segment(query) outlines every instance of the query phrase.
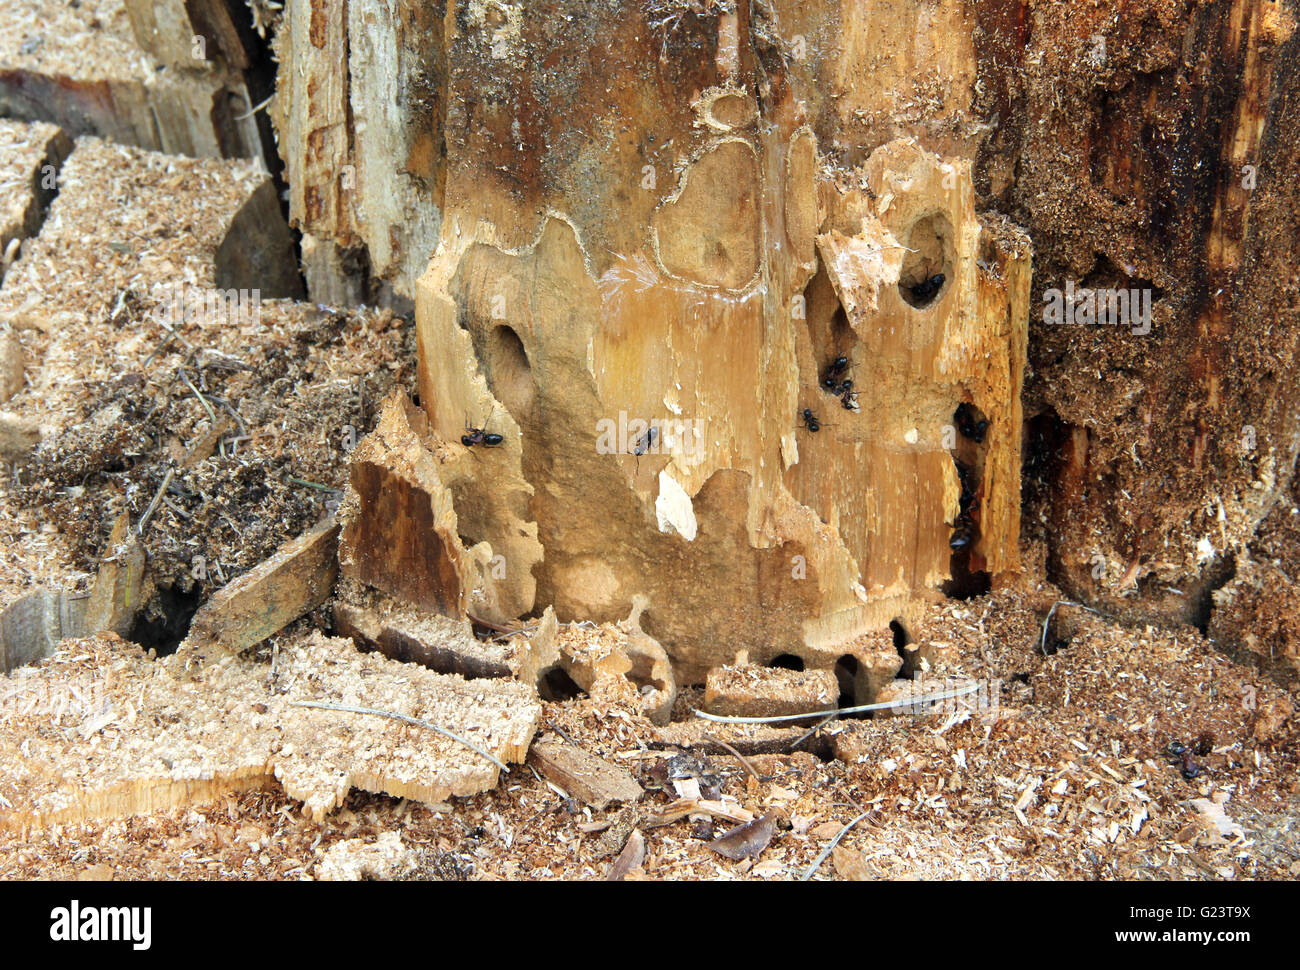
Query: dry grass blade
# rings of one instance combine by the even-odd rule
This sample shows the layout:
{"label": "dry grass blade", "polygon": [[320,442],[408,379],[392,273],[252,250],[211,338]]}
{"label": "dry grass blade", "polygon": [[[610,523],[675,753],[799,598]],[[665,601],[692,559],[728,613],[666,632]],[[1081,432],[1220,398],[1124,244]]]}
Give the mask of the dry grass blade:
{"label": "dry grass blade", "polygon": [[505,773],[509,773],[508,766],[473,743],[428,721],[394,712],[377,709],[341,705],[324,702],[304,701],[291,701],[288,706],[337,711],[383,717],[432,730],[461,744],[494,763]]}

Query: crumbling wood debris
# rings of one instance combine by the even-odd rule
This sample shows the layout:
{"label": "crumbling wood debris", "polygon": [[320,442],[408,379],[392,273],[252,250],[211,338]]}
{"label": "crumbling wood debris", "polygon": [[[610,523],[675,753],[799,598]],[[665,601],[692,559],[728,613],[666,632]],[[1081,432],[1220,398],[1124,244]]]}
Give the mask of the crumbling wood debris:
{"label": "crumbling wood debris", "polygon": [[775,833],[777,824],[777,813],[768,812],[758,818],[729,830],[708,844],[711,849],[724,857],[737,861],[748,858],[756,858],[770,843]]}
{"label": "crumbling wood debris", "polygon": [[21,598],[0,614],[0,670],[6,673],[17,667],[33,663],[52,655],[59,643],[66,639],[101,632],[112,632],[124,637],[129,633],[137,615],[154,593],[144,550],[130,527],[130,517],[124,513],[115,523],[106,555],[89,594],[84,595],[46,590],[39,590]]}
{"label": "crumbling wood debris", "polygon": [[367,590],[345,580],[340,585],[333,607],[336,632],[343,636],[351,636],[360,646],[379,651],[393,660],[418,664],[441,673],[458,674],[468,678],[511,677],[511,668],[507,662],[510,651],[505,644],[476,640],[468,622],[421,610],[401,603],[375,590]]}
{"label": "crumbling wood debris", "polygon": [[530,750],[530,760],[549,781],[593,808],[602,810],[615,802],[637,802],[645,792],[628,772],[558,737],[546,736],[535,742]]}
{"label": "crumbling wood debris", "polygon": [[0,673],[8,674],[16,668],[37,662],[53,654],[57,646],[63,639],[80,634],[83,626],[82,619],[86,606],[86,597],[79,598],[48,590],[38,590],[20,598],[0,613]]}
{"label": "crumbling wood debris", "polygon": [[599,860],[618,854],[623,850],[631,834],[641,822],[645,813],[635,805],[628,804],[611,818],[608,825],[600,834],[592,847],[592,858]]}
{"label": "crumbling wood debris", "polygon": [[256,157],[260,152],[260,140],[250,98],[237,64],[228,67],[217,54],[220,43],[194,45],[195,30],[176,22],[167,51],[157,51],[173,63],[160,68],[139,44],[121,0],[83,0],[75,5],[52,0],[8,0],[0,9],[0,115],[31,121],[49,121],[76,135],[90,134],[152,150],[190,156],[217,157]]}
{"label": "crumbling wood debris", "polygon": [[124,513],[116,521],[97,577],[86,605],[82,629],[85,633],[112,632],[124,637],[129,634],[137,614],[153,595],[155,590],[149,574],[145,551],[131,528],[130,516]]}
{"label": "crumbling wood debris", "polygon": [[299,272],[292,236],[280,210],[278,194],[273,182],[266,180],[248,197],[232,219],[225,237],[215,253],[215,285],[218,290],[258,291],[261,299],[279,298],[302,299],[305,295],[302,277]]}
{"label": "crumbling wood debris", "polygon": [[645,841],[639,830],[633,829],[622,851],[610,868],[606,876],[606,881],[621,881],[642,867],[646,857],[646,848]]}
{"label": "crumbling wood debris", "polygon": [[40,441],[40,431],[37,421],[33,418],[0,412],[0,461],[11,462],[20,459],[32,451]]}
{"label": "crumbling wood debris", "polygon": [[839,685],[834,673],[826,669],[799,671],[744,663],[711,669],[706,681],[704,708],[712,714],[743,716],[772,716],[829,711],[836,707],[840,692]]}
{"label": "crumbling wood debris", "polygon": [[203,665],[186,647],[156,662],[112,634],[75,640],[39,666],[20,668],[4,686],[0,711],[0,749],[15,753],[0,766],[0,828],[10,829],[172,808],[276,780],[317,820],[335,808],[353,787],[432,803],[493,788],[501,772],[495,763],[450,738],[393,720],[294,705],[305,702],[374,708],[428,721],[469,740],[504,763],[522,762],[542,713],[533,689],[507,680],[469,681],[357,651],[350,641],[314,633],[281,644],[273,675],[267,666],[231,656]]}
{"label": "crumbling wood debris", "polygon": [[338,526],[331,515],[302,536],[286,544],[270,558],[221,589],[195,614],[186,642],[193,650],[213,645],[235,653],[259,643],[327,600],[331,594],[338,570],[337,561]]}
{"label": "crumbling wood debris", "polygon": [[[56,126],[43,123],[28,124],[0,118],[0,280],[18,257],[21,241],[36,234],[44,217],[44,210],[55,191],[57,172],[73,146],[67,136]],[[5,401],[4,378],[0,373],[0,404]]]}
{"label": "crumbling wood debris", "polygon": [[410,878],[420,867],[420,853],[413,847],[404,843],[400,831],[382,832],[374,842],[359,838],[343,840],[329,847],[324,853],[314,872],[315,878],[320,881],[392,881]]}
{"label": "crumbling wood debris", "polygon": [[677,683],[670,658],[662,646],[641,629],[641,616],[648,602],[644,597],[636,597],[629,618],[616,624],[570,624],[559,627],[556,634],[561,666],[577,685],[593,696],[609,691],[618,694],[626,692],[630,684],[637,695],[637,704],[653,724],[667,725],[677,693]]}
{"label": "crumbling wood debris", "polygon": [[1256,664],[1287,687],[1300,687],[1300,587],[1283,570],[1242,557],[1238,560],[1235,578],[1213,594],[1214,609],[1210,617],[1208,635],[1221,646],[1229,648],[1237,660]]}
{"label": "crumbling wood debris", "polygon": [[[14,396],[23,387],[25,371],[23,349],[18,340],[10,334],[0,331],[0,404],[4,403]],[[0,267],[0,277],[4,268]]]}
{"label": "crumbling wood debris", "polygon": [[22,244],[22,259],[5,277],[0,293],[0,322],[42,332],[40,368],[29,367],[29,386],[5,407],[51,435],[86,418],[90,389],[114,382],[140,367],[139,342],[143,334],[156,341],[166,337],[162,323],[179,314],[187,320],[197,317],[207,331],[230,324],[230,315],[253,316],[251,293],[242,302],[214,292],[214,253],[231,234],[230,225],[242,205],[269,178],[251,162],[185,159],[162,155],[93,138],[79,138],[58,174],[58,190],[39,233]]}

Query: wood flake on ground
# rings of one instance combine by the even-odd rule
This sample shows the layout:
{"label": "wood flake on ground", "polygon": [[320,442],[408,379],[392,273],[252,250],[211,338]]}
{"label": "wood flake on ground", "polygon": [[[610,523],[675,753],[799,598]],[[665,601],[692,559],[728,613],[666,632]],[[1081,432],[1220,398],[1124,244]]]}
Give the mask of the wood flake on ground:
{"label": "wood flake on ground", "polygon": [[0,749],[17,753],[0,765],[0,828],[21,828],[178,807],[277,779],[290,797],[305,801],[308,815],[319,820],[341,803],[353,787],[434,803],[495,787],[500,770],[483,756],[436,732],[376,716],[292,706],[303,701],[377,709],[428,721],[463,737],[505,762],[522,762],[541,713],[530,688],[508,682],[472,682],[357,652],[351,643],[314,634],[283,645],[270,672],[265,666],[233,658],[195,670],[187,653],[152,662],[136,647],[111,636],[68,641],[56,656],[6,682],[0,718]]}

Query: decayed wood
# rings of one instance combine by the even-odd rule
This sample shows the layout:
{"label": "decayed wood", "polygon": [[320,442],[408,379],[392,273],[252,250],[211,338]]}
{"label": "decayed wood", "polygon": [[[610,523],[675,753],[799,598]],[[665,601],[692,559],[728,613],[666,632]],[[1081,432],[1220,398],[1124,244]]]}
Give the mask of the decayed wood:
{"label": "decayed wood", "polygon": [[[472,615],[492,620],[508,620],[525,613],[534,596],[531,564],[541,557],[533,525],[525,520],[524,495],[483,486],[466,462],[465,448],[455,451],[429,438],[427,418],[398,391],[385,403],[375,432],[362,440],[352,457],[350,496],[342,510],[343,534],[340,554],[344,575],[429,611],[456,616]],[[487,522],[512,521],[513,535],[495,543],[473,540],[483,536]]]}
{"label": "decayed wood", "polygon": [[[44,210],[55,191],[57,174],[72,146],[66,135],[55,126],[43,123],[29,124],[0,118],[0,281],[19,254],[18,244],[38,231],[44,216]],[[6,399],[4,374],[0,372],[0,404]]]}
{"label": "decayed wood", "polygon": [[568,793],[595,809],[602,810],[616,802],[637,802],[645,792],[627,771],[559,738],[548,736],[535,742],[530,749],[530,760],[545,777]]}
{"label": "decayed wood", "polygon": [[35,668],[21,668],[0,693],[0,744],[14,755],[0,763],[0,828],[13,829],[173,808],[277,781],[317,820],[336,807],[353,787],[434,803],[496,786],[500,771],[494,763],[447,737],[388,719],[293,706],[304,701],[371,707],[428,721],[471,740],[502,762],[522,762],[541,714],[533,690],[510,681],[468,681],[356,651],[351,642],[314,634],[281,645],[272,679],[266,666],[229,657],[222,662],[197,665],[187,648],[156,662],[112,635],[72,641],[64,651]]}
{"label": "decayed wood", "polygon": [[411,608],[372,591],[363,591],[344,583],[333,605],[335,628],[340,635],[352,637],[360,645],[377,650],[393,660],[418,664],[441,673],[458,674],[467,678],[485,677],[489,678],[510,677],[509,650],[504,644],[479,641],[475,638],[469,622]]}
{"label": "decayed wood", "polygon": [[53,654],[59,643],[66,638],[81,635],[84,625],[83,620],[86,607],[86,599],[46,590],[39,590],[20,598],[0,612],[0,673],[7,674],[21,666],[35,663]]}
{"label": "decayed wood", "polygon": [[207,601],[194,616],[185,644],[194,649],[216,646],[231,652],[238,652],[256,644],[282,629],[294,620],[325,602],[331,594],[338,572],[337,553],[339,528],[331,515],[303,535],[285,545],[270,558],[222,588]]}
{"label": "decayed wood", "polygon": [[0,460],[15,461],[29,453],[40,440],[40,432],[37,422],[33,419],[0,412]]}
{"label": "decayed wood", "polygon": [[[437,244],[442,216],[440,199],[445,173],[443,121],[448,107],[444,86],[452,64],[443,40],[450,12],[426,3],[366,4],[327,0],[287,0],[276,46],[279,71],[276,100],[271,109],[279,134],[278,147],[285,162],[293,223],[304,232],[349,249],[365,245],[374,274],[392,281],[398,293],[410,298]],[[364,125],[354,124],[357,118],[374,119]],[[486,7],[472,15],[481,19]]]}
{"label": "decayed wood", "polygon": [[[427,608],[464,609],[431,589],[454,578],[462,596],[488,590],[497,621],[552,607],[561,621],[617,622],[644,596],[643,628],[671,655],[677,679],[697,682],[743,647],[761,664],[789,652],[828,669],[861,637],[917,610],[917,596],[950,578],[955,531],[971,533],[969,571],[1003,579],[1018,570],[1020,411],[1028,308],[1029,248],[1022,234],[977,212],[971,162],[980,129],[962,113],[976,67],[968,31],[943,72],[952,92],[925,100],[914,118],[885,102],[865,65],[862,35],[871,19],[855,7],[780,4],[737,18],[714,6],[663,19],[633,2],[602,5],[599,36],[620,38],[605,70],[587,71],[588,30],[551,30],[564,11],[473,13],[452,32],[413,9],[329,19],[330,0],[290,3],[281,39],[280,133],[300,228],[341,245],[418,246],[382,202],[397,157],[436,191],[405,206],[439,227],[436,252],[416,288],[422,426],[415,435],[439,481],[420,486],[438,505],[439,525],[416,528],[375,499],[386,457],[363,453],[358,472],[357,579]],[[504,566],[504,577],[422,573],[410,564],[456,558],[451,515],[464,535]],[[889,14],[879,43],[920,51],[907,15]],[[966,446],[952,425],[962,403],[989,422],[982,442]],[[841,355],[858,396],[825,393],[825,369]],[[389,66],[341,78],[332,66],[340,52],[365,50],[360,63]],[[616,119],[627,140],[598,150],[580,133],[607,129]],[[933,304],[915,305],[910,291],[941,273],[945,279]],[[962,22],[950,3],[925,32],[932,41]],[[845,112],[816,73],[829,71],[857,107]],[[846,41],[799,53],[816,27]],[[499,447],[460,443],[468,428],[502,436]],[[387,533],[403,552],[385,562],[370,553]],[[385,254],[375,268],[395,279],[405,273]],[[956,462],[974,468],[965,500]],[[441,145],[419,141],[435,116]]]}
{"label": "decayed wood", "polygon": [[[138,43],[122,0],[87,0],[74,6],[49,0],[13,0],[0,11],[0,114],[17,119],[52,122],[72,135],[94,135],[153,150],[199,157],[259,157],[261,148],[252,106],[238,66],[225,60],[215,63],[193,58],[193,30],[181,27],[178,33],[166,33],[169,59],[183,47],[187,52],[174,55],[186,69],[156,67]],[[215,11],[222,3],[195,4]]]}
{"label": "decayed wood", "polygon": [[726,716],[778,716],[832,710],[837,707],[840,689],[837,679],[831,671],[825,669],[800,671],[743,664],[716,668],[709,673],[705,686],[704,709],[711,713]]}
{"label": "decayed wood", "polygon": [[[149,574],[145,551],[131,528],[130,516],[124,513],[115,523],[96,580],[86,604],[82,627],[85,633],[113,632],[124,638],[128,635],[137,614],[154,594],[155,588]],[[77,635],[67,631],[64,636]]]}
{"label": "decayed wood", "polygon": [[136,41],[157,63],[180,69],[192,69],[206,61],[220,58],[226,66],[238,71],[246,70],[250,63],[224,0],[124,0],[126,12]]}

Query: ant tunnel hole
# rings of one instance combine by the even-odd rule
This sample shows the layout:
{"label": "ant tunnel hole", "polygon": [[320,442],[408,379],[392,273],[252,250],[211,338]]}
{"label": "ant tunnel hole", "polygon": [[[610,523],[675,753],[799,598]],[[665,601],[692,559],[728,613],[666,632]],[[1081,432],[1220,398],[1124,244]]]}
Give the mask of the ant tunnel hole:
{"label": "ant tunnel hole", "polygon": [[786,653],[776,656],[765,665],[770,668],[776,668],[794,671],[805,671],[805,663],[803,659],[793,654]]}
{"label": "ant tunnel hole", "polygon": [[946,214],[937,212],[917,220],[908,230],[903,264],[898,283],[900,296],[908,305],[918,309],[927,308],[936,302],[953,277],[954,265],[954,229]]}
{"label": "ant tunnel hole", "polygon": [[915,641],[900,618],[896,618],[890,621],[889,627],[893,637],[893,642],[897,651],[902,655],[906,647]]}
{"label": "ant tunnel hole", "polygon": [[837,704],[840,708],[851,707],[865,702],[858,699],[858,680],[861,669],[859,661],[851,655],[843,655],[836,661],[833,671],[838,683],[840,692]]}
{"label": "ant tunnel hole", "polygon": [[664,690],[667,686],[662,680],[653,676],[653,658],[644,654],[637,653],[632,656],[632,667],[625,674],[628,680],[632,682],[642,694]]}
{"label": "ant tunnel hole", "polygon": [[158,657],[173,654],[187,635],[193,617],[202,603],[202,592],[199,584],[195,584],[187,591],[174,586],[160,586],[143,610],[136,616],[126,638],[142,647],[145,651],[153,650]]}
{"label": "ant tunnel hole", "polygon": [[487,349],[486,372],[489,385],[493,395],[520,421],[530,411],[535,395],[535,387],[531,373],[531,366],[523,343],[517,332],[509,326],[504,324],[496,327],[491,333]]}
{"label": "ant tunnel hole", "polygon": [[1025,423],[1024,446],[1022,465],[1022,506],[1028,508],[1035,500],[1048,497],[1062,451],[1071,434],[1071,428],[1052,410],[1034,416]]}
{"label": "ant tunnel hole", "polygon": [[966,600],[987,594],[991,588],[991,580],[987,571],[977,568],[984,560],[975,553],[981,539],[979,519],[986,435],[989,423],[982,411],[969,402],[962,402],[955,407],[952,420],[958,433],[951,452],[960,488],[958,511],[951,525],[950,544],[950,578],[940,589],[950,598]]}
{"label": "ant tunnel hole", "polygon": [[577,684],[563,668],[557,665],[544,670],[539,678],[538,685],[538,692],[541,699],[548,702],[563,702],[587,696],[586,692]]}

